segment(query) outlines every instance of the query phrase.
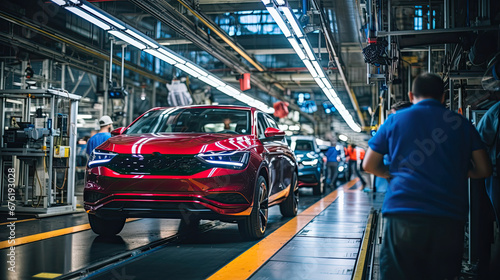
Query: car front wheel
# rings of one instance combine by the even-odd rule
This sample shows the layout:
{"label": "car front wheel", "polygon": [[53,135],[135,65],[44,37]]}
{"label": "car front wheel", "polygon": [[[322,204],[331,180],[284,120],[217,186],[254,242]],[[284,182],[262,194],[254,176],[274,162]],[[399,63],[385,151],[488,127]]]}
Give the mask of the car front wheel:
{"label": "car front wheel", "polygon": [[119,233],[123,229],[125,222],[126,218],[110,219],[103,219],[96,216],[97,215],[88,214],[89,222],[93,232],[100,235],[105,236],[113,236]]}
{"label": "car front wheel", "polygon": [[297,176],[295,172],[294,171],[290,187],[290,192],[288,196],[280,205],[280,210],[281,214],[285,217],[292,217],[296,216],[298,211],[298,207],[299,193],[297,185]]}
{"label": "car front wheel", "polygon": [[258,239],[263,237],[267,227],[268,217],[268,194],[267,185],[265,180],[263,176],[259,176],[257,180],[256,188],[254,198],[253,208],[250,215],[244,219],[238,222],[238,226],[239,230],[243,237],[250,239]]}

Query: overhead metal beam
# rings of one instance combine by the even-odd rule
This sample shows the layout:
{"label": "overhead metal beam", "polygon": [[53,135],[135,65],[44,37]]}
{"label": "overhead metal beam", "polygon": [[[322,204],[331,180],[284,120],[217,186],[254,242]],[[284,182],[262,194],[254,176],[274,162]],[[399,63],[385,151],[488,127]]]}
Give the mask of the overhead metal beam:
{"label": "overhead metal beam", "polygon": [[493,25],[491,26],[486,26],[464,27],[456,28],[442,29],[438,29],[416,30],[412,30],[390,31],[391,32],[383,31],[377,31],[377,37],[393,36],[414,35],[428,34],[451,33],[458,33],[475,31],[482,30],[500,30],[500,25]]}

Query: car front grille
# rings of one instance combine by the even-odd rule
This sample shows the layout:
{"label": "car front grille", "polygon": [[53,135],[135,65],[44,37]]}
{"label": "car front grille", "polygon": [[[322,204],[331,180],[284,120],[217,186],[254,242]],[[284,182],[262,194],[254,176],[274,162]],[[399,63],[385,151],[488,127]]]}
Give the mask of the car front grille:
{"label": "car front grille", "polygon": [[163,155],[159,154],[153,155],[127,155],[121,154],[114,157],[110,162],[107,167],[121,174],[138,174],[161,175],[192,175],[210,168],[210,167],[198,159],[193,155]]}

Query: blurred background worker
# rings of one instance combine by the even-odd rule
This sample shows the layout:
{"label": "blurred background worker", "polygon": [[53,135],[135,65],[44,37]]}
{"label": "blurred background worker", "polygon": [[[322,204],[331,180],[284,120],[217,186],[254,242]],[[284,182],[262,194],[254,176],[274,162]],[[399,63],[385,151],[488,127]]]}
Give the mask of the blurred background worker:
{"label": "blurred background worker", "polygon": [[366,186],[366,182],[361,175],[361,174],[358,167],[358,159],[361,160],[364,158],[365,151],[364,150],[359,148],[354,144],[350,144],[347,148],[346,150],[346,154],[348,158],[348,167],[349,165],[348,172],[348,180],[350,180],[351,175],[355,172],[358,177],[360,180],[363,186]]}
{"label": "blurred background worker", "polygon": [[331,186],[332,188],[336,188],[337,177],[338,173],[338,163],[339,157],[338,152],[335,146],[330,146],[324,155],[327,157],[327,177],[326,182],[327,186]]}
{"label": "blurred background worker", "polygon": [[169,105],[174,107],[175,106],[184,106],[189,105],[193,103],[193,100],[191,96],[185,83],[181,82],[177,77],[174,77],[171,84],[166,85],[169,92],[167,97]]}
{"label": "blurred background worker", "polygon": [[90,156],[90,155],[94,149],[103,143],[111,137],[111,133],[113,122],[109,116],[105,115],[99,119],[99,121],[100,129],[98,133],[94,135],[88,140],[86,150],[87,155]]}

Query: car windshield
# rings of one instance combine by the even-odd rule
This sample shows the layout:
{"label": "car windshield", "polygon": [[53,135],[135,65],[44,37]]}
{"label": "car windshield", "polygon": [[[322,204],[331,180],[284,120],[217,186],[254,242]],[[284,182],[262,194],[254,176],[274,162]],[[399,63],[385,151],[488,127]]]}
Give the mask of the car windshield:
{"label": "car windshield", "polygon": [[297,151],[313,151],[313,145],[312,141],[306,140],[295,140],[294,144],[293,142],[292,145],[292,150]]}
{"label": "car windshield", "polygon": [[151,111],[145,114],[128,128],[124,134],[161,133],[221,133],[244,134],[250,134],[250,110],[245,110],[210,108],[167,108],[167,109]]}

